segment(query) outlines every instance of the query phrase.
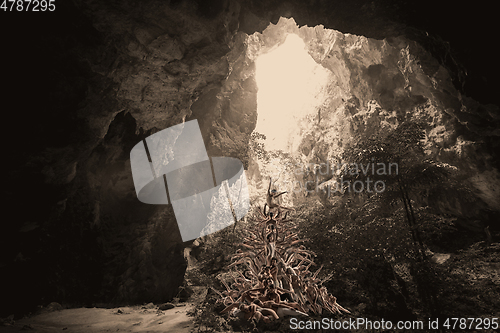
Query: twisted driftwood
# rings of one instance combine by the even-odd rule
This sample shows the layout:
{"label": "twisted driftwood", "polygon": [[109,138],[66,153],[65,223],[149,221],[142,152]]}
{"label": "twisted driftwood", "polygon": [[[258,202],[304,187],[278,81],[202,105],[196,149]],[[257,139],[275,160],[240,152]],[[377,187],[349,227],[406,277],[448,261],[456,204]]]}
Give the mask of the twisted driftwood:
{"label": "twisted driftwood", "polygon": [[324,310],[333,313],[350,312],[338,304],[335,297],[329,294],[326,288],[321,285],[329,279],[331,275],[322,280],[317,277],[323,266],[319,267],[313,274],[309,269],[315,265],[314,261],[315,253],[306,249],[302,243],[307,239],[300,239],[293,226],[289,223],[288,215],[289,211],[284,212],[278,207],[272,207],[269,212],[262,211],[259,206],[249,224],[244,227],[245,235],[240,249],[232,256],[232,263],[227,267],[235,269],[237,275],[230,284],[221,278],[226,290],[220,293],[221,299],[217,300],[227,307],[220,313],[228,313],[242,319],[268,322],[287,316],[306,316],[310,313],[322,314]]}

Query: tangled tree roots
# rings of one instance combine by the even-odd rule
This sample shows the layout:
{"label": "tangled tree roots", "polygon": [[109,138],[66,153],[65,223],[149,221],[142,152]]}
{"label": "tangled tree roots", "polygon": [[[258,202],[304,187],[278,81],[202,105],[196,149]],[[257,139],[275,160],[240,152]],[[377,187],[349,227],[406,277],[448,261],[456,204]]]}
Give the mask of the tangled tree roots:
{"label": "tangled tree roots", "polygon": [[219,278],[227,290],[219,294],[221,298],[216,302],[221,302],[227,307],[220,313],[226,313],[242,319],[268,322],[287,316],[307,316],[312,313],[321,315],[325,310],[333,313],[350,312],[338,304],[335,297],[329,294],[323,283],[329,279],[331,275],[322,280],[317,278],[322,266],[313,273],[308,270],[315,264],[313,258],[317,255],[300,244],[306,239],[299,239],[291,220],[287,216],[289,212],[284,213],[279,208],[266,214],[264,206],[264,211],[258,208],[250,222],[244,229],[245,235],[242,246],[232,257],[232,263],[228,266],[233,269],[230,282],[223,278]]}

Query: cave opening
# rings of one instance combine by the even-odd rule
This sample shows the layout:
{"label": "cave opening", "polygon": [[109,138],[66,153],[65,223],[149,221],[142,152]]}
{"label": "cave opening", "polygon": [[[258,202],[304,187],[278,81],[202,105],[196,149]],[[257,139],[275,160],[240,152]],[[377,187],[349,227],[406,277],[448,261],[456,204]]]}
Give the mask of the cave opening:
{"label": "cave opening", "polygon": [[[336,80],[331,70],[321,65],[318,60],[313,58],[308,50],[317,48],[318,40],[298,31],[294,20],[282,18],[277,25],[270,25],[261,35],[254,34],[249,40],[260,49],[255,58],[256,107],[256,124],[251,136],[252,143],[250,147],[252,159],[250,163],[249,173],[252,196],[257,199],[269,184],[261,179],[273,178],[273,187],[292,194],[280,200],[293,205],[292,200],[300,189],[293,186],[296,181],[293,170],[298,161],[308,158],[302,148],[304,136],[316,132],[321,120],[321,110],[326,108],[331,100],[332,86]],[[259,43],[263,38],[265,43]]]}
{"label": "cave opening", "polygon": [[297,34],[288,34],[284,43],[268,53],[259,56],[256,60],[256,81],[258,90],[257,95],[257,123],[254,131],[267,136],[264,142],[266,150],[280,150],[291,153],[296,150],[297,146],[296,134],[300,131],[301,120],[305,117],[317,117],[319,107],[325,98],[324,89],[329,79],[329,71],[316,63],[306,51],[304,42]]}

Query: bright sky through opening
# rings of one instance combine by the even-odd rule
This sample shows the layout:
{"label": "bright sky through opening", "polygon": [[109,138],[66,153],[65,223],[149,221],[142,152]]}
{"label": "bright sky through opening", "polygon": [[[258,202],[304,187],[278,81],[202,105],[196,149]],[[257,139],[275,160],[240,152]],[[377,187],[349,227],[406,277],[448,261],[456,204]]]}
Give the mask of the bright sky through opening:
{"label": "bright sky through opening", "polygon": [[269,53],[259,56],[256,62],[256,80],[258,89],[257,106],[258,117],[255,131],[264,134],[268,138],[265,142],[266,150],[277,150],[290,151],[294,145],[293,139],[299,132],[300,121],[306,116],[316,113],[323,100],[322,88],[327,84],[329,71],[316,63],[307,52],[303,40],[295,34],[289,34],[282,45]]}

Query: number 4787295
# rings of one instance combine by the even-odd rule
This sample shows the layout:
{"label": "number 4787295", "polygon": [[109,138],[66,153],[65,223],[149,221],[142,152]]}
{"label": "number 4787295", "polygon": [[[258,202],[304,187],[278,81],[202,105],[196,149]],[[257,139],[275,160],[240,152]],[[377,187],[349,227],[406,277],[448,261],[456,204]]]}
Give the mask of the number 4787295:
{"label": "number 4787295", "polygon": [[55,11],[56,7],[55,4],[55,0],[3,0],[1,5],[0,10],[7,11],[30,11],[34,12],[41,11]]}
{"label": "number 4787295", "polygon": [[459,329],[463,330],[468,329],[483,330],[481,329],[489,330],[490,328],[495,330],[499,328],[498,318],[447,318],[443,324],[446,329],[453,329],[451,330]]}

